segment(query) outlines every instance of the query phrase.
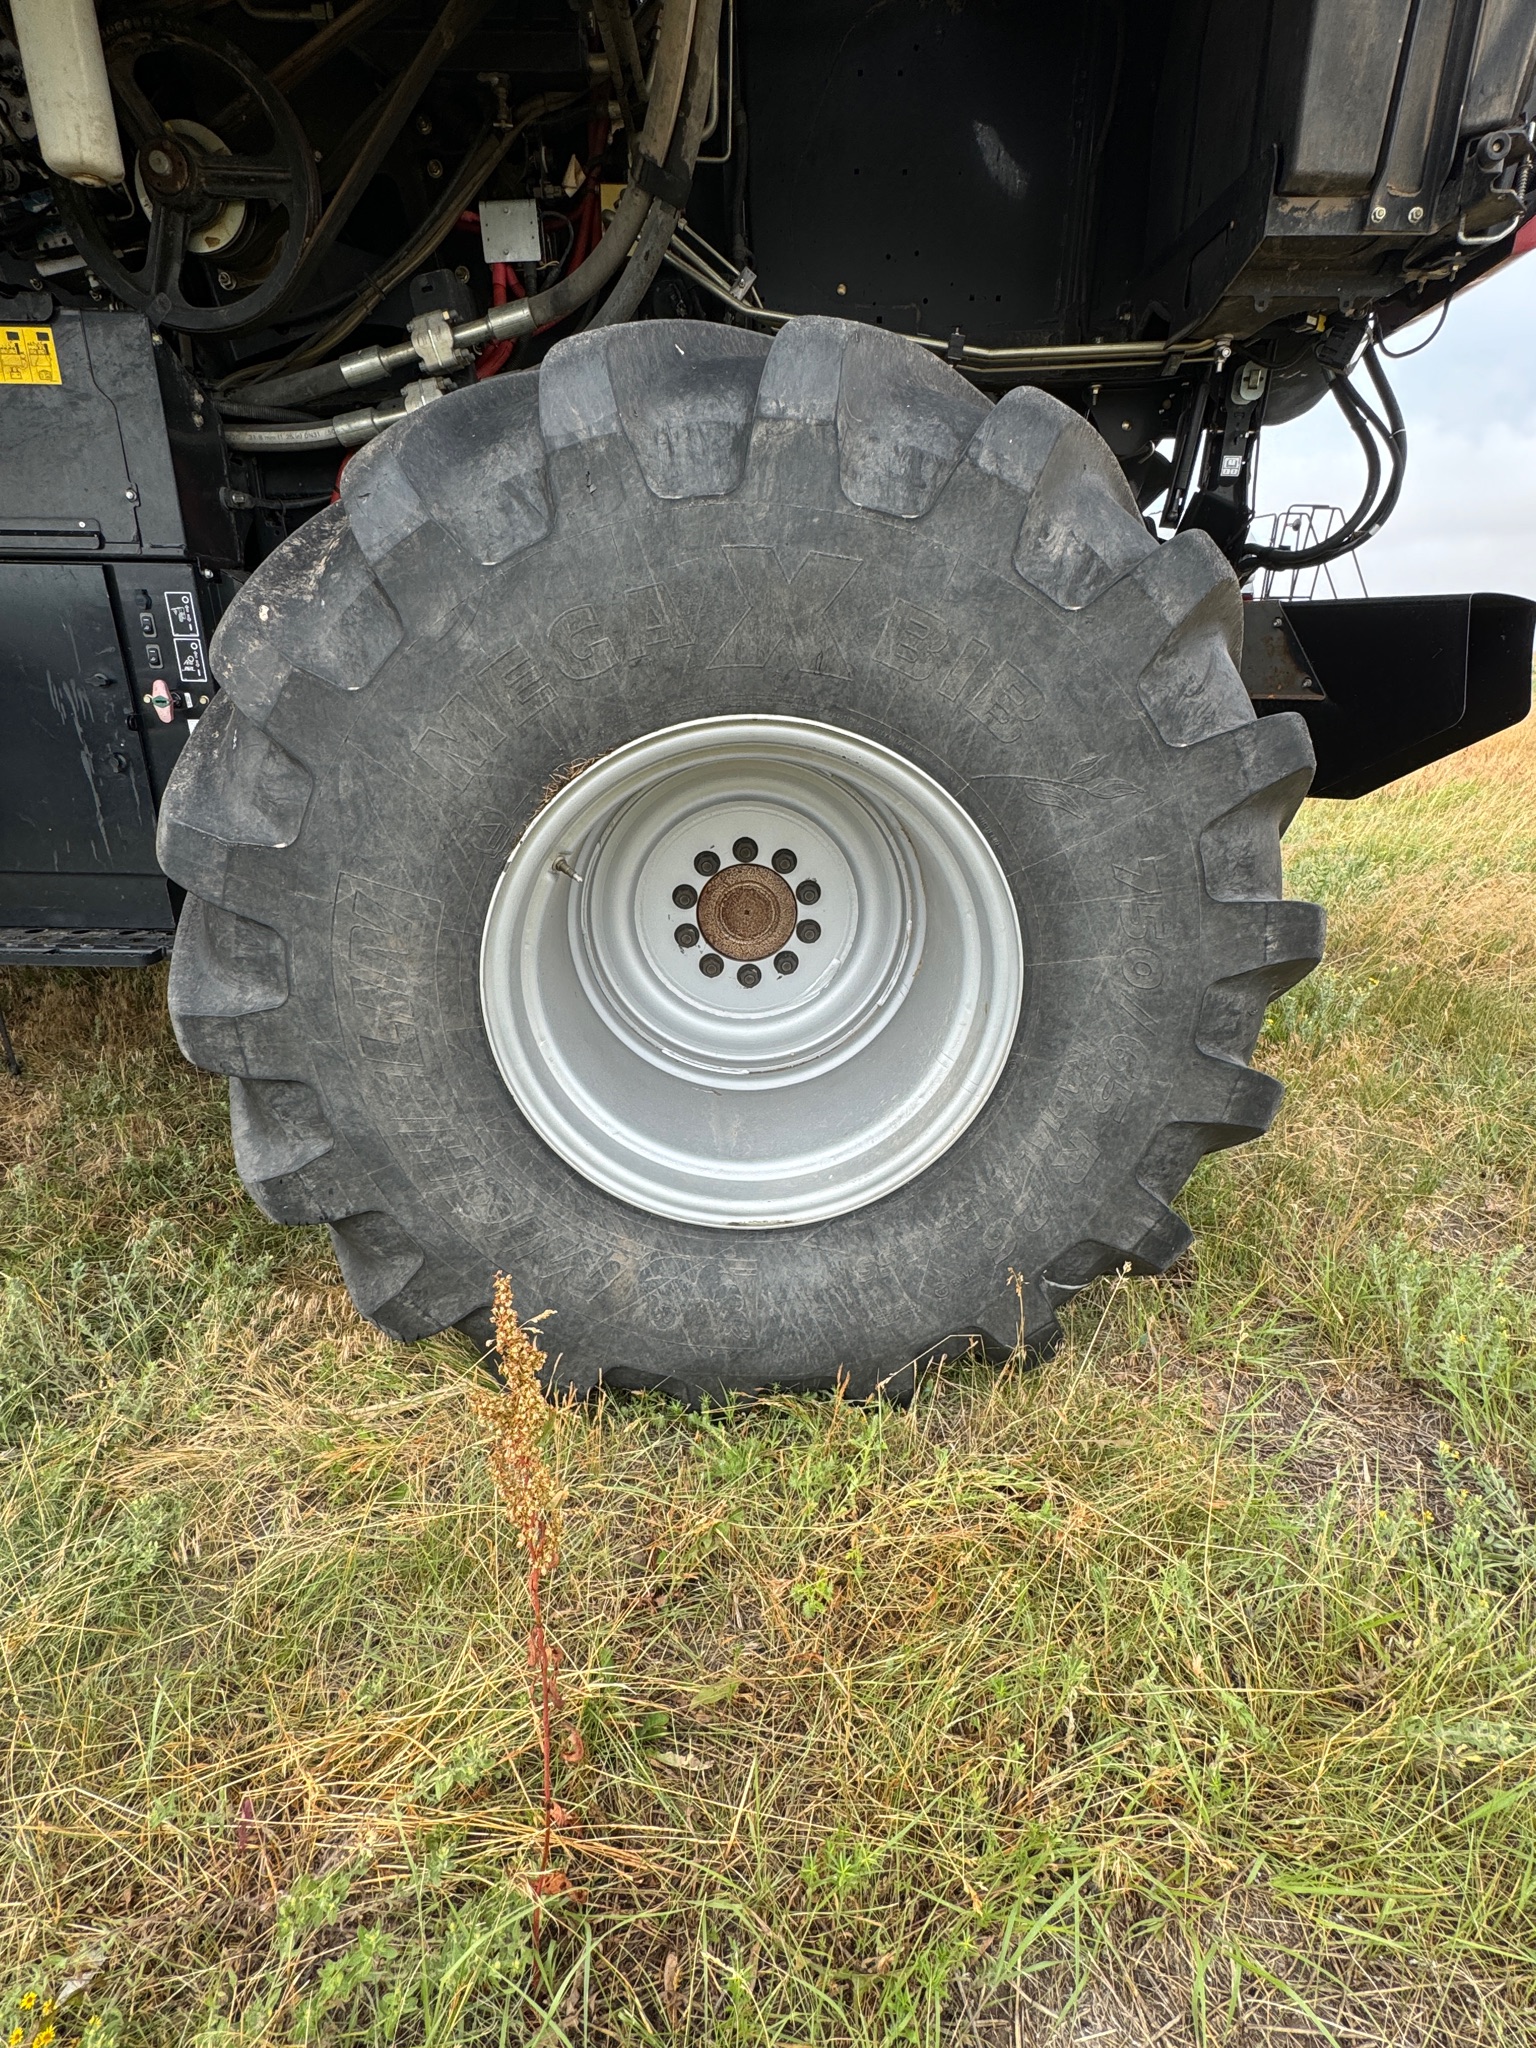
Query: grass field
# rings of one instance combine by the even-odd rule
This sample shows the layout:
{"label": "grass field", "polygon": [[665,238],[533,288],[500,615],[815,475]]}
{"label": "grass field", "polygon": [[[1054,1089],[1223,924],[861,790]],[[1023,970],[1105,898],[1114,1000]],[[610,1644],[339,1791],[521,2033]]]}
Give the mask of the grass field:
{"label": "grass field", "polygon": [[467,1404],[474,1360],[455,1340],[397,1349],[352,1313],[322,1235],[268,1226],[234,1180],[221,1086],[182,1065],[164,1021],[159,977],[0,976],[28,1076],[0,1083],[0,1618],[4,1649],[0,2029],[12,2043],[791,2044],[1393,2044],[1536,2042],[1536,1310],[1530,1242],[1536,1088],[1536,740],[1527,728],[1357,806],[1307,806],[1292,833],[1289,888],[1330,905],[1330,960],[1273,1011],[1259,1059],[1290,1085],[1270,1140],[1205,1164],[1185,1198],[1199,1244],[1166,1279],[1106,1283],[1075,1306],[1068,1350],[1042,1371],[947,1369],[905,1413],[794,1400],[706,1421],[642,1398],[557,1420],[550,1446],[565,1492],[565,1554],[546,1601],[564,1663],[555,1788],[559,1872],[532,1938],[540,1808],[522,1565]]}

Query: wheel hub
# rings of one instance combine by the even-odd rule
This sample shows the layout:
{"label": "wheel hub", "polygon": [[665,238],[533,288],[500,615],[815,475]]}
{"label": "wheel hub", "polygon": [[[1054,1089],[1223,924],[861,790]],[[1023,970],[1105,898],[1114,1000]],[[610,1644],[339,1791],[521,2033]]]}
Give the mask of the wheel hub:
{"label": "wheel hub", "polygon": [[705,943],[730,959],[755,962],[778,952],[792,935],[796,920],[796,903],[790,888],[776,872],[751,862],[742,862],[720,871],[707,882],[698,900],[697,921]]}
{"label": "wheel hub", "polygon": [[243,200],[209,197],[205,190],[205,168],[211,158],[230,155],[229,145],[204,124],[179,117],[166,122],[164,132],[140,150],[134,166],[135,191],[147,217],[152,221],[158,204],[192,216],[193,228],[186,245],[193,255],[211,255],[229,246],[245,223],[248,208]]}
{"label": "wheel hub", "polygon": [[1011,1047],[1022,994],[1022,952],[1012,896],[988,844],[962,808],[933,780],[884,747],[811,720],[705,719],[632,741],[573,778],[542,809],[510,857],[490,904],[482,947],[481,1002],[494,1058],[524,1114],[554,1150],[601,1187],[652,1212],[719,1227],[774,1227],[842,1213],[892,1191],[951,1145],[985,1102]]}
{"label": "wheel hub", "polygon": [[157,202],[173,203],[186,198],[195,199],[195,169],[193,156],[172,133],[167,132],[139,152],[137,174],[145,191]]}

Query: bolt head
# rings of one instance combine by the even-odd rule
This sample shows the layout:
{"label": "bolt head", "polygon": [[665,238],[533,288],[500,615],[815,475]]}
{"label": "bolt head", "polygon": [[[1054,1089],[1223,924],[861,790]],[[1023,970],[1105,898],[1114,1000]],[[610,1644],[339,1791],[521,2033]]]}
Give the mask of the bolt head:
{"label": "bolt head", "polygon": [[1376,205],[1371,212],[1371,220],[1378,222],[1385,220],[1387,211],[1385,205]]}
{"label": "bolt head", "polygon": [[1408,219],[1411,224],[1420,224],[1424,217],[1424,208],[1420,206],[1413,206],[1408,213]]}

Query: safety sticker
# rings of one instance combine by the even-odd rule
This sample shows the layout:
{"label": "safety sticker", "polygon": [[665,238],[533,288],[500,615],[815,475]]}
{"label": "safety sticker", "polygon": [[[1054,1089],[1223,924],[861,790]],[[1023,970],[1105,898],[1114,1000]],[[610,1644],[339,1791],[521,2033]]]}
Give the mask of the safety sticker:
{"label": "safety sticker", "polygon": [[193,596],[190,591],[167,591],[164,596],[171,627],[174,656],[179,680],[185,684],[206,684],[208,679],[198,618]]}
{"label": "safety sticker", "polygon": [[62,381],[52,330],[46,326],[0,327],[0,385],[60,385]]}

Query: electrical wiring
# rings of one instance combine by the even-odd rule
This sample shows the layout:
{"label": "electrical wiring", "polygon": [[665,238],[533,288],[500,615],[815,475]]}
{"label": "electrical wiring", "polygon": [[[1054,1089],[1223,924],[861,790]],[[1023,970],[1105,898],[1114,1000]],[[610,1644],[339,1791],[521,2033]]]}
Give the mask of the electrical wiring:
{"label": "electrical wiring", "polygon": [[1384,340],[1378,340],[1377,344],[1380,354],[1392,360],[1404,360],[1420,352],[1436,339],[1444,326],[1448,313],[1452,296],[1448,293],[1441,303],[1438,316],[1428,335],[1412,347],[1403,350],[1395,351],[1387,347]]}

